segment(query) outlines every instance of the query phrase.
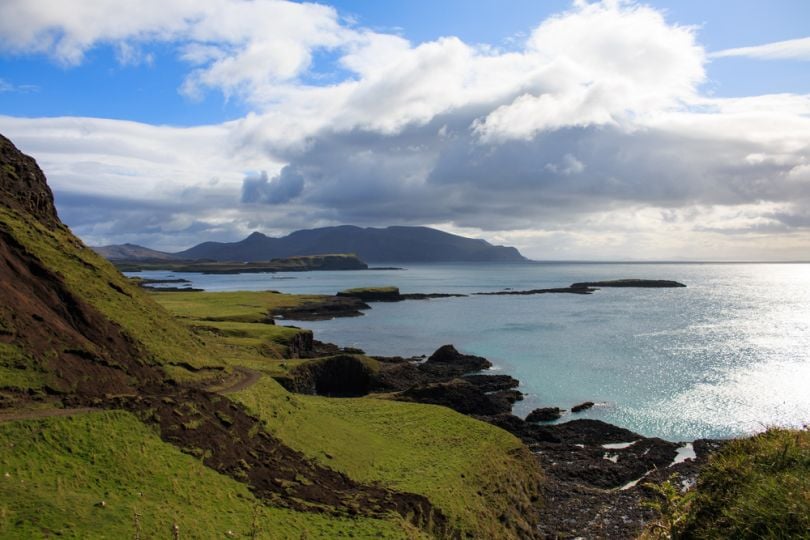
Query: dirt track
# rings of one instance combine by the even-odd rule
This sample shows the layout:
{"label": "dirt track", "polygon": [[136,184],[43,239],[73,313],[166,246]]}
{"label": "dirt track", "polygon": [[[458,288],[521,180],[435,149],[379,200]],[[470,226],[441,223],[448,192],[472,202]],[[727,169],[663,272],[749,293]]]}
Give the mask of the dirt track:
{"label": "dirt track", "polygon": [[222,389],[218,390],[218,393],[226,394],[235,393],[247,389],[258,381],[261,377],[261,373],[251,369],[243,367],[237,367],[233,370],[239,373],[240,378],[236,382]]}
{"label": "dirt track", "polygon": [[24,410],[6,411],[0,412],[0,423],[9,421],[24,420],[33,420],[54,417],[62,417],[101,411],[102,409],[87,407],[80,408],[58,409]]}

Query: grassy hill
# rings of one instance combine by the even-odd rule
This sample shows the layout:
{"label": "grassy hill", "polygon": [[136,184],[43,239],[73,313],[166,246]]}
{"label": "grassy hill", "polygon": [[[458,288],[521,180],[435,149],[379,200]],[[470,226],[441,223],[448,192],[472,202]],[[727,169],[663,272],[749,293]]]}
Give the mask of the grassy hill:
{"label": "grassy hill", "polygon": [[483,537],[513,538],[531,536],[530,518],[542,477],[535,460],[512,434],[439,407],[367,399],[345,400],[290,395],[267,376],[236,394],[220,394],[213,390],[250,369],[276,373],[301,360],[289,359],[303,331],[266,325],[266,313],[273,303],[302,303],[301,298],[275,296],[255,297],[247,308],[233,298],[211,296],[204,307],[170,306],[179,316],[171,315],[152,295],[133,284],[80,241],[58,220],[45,179],[35,162],[0,136],[0,443],[0,536],[27,538],[59,536],[77,538],[168,537],[175,522],[184,538],[395,538],[456,537],[466,532]]}

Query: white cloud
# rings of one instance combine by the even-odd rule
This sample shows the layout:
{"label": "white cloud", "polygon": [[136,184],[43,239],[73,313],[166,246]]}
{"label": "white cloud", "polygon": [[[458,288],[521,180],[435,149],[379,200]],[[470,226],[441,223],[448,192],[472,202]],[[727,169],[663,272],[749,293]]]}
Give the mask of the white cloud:
{"label": "white cloud", "polygon": [[10,92],[23,93],[36,92],[40,90],[39,86],[27,84],[20,85],[14,84],[0,77],[0,93],[12,93]]}
{"label": "white cloud", "polygon": [[711,53],[710,58],[743,57],[766,60],[793,60],[810,61],[810,37],[774,42],[756,46],[744,47],[727,49]]}
{"label": "white cloud", "polygon": [[692,29],[667,24],[660,12],[647,7],[619,2],[581,3],[575,10],[551,18],[541,24],[530,36],[525,54],[535,59],[535,83],[510,103],[501,106],[474,126],[484,140],[504,138],[530,138],[540,131],[557,129],[567,126],[582,126],[626,123],[639,115],[647,115],[679,105],[696,97],[696,86],[704,80],[704,51],[697,43]]}
{"label": "white cloud", "polygon": [[[92,244],[131,241],[178,250],[202,239],[234,239],[254,229],[278,232],[327,224],[436,224],[520,246],[531,256],[551,258],[679,257],[752,258],[751,251],[780,259],[810,244],[810,134],[810,96],[788,94],[722,99],[700,95],[706,57],[693,29],[671,24],[655,9],[629,2],[577,3],[568,11],[542,22],[517,50],[501,51],[448,37],[415,45],[400,37],[346,25],[331,7],[275,1],[200,0],[149,0],[136,4],[108,0],[68,3],[8,0],[0,5],[0,48],[47,54],[68,65],[82,62],[86,51],[100,44],[116,46],[122,63],[147,61],[152,43],[171,43],[190,69],[181,90],[191,97],[215,89],[244,102],[254,110],[243,118],[219,125],[185,128],[86,118],[0,118],[0,130],[40,161],[54,186],[62,217]],[[319,86],[309,83],[314,53],[325,48],[334,54],[337,81]]]}
{"label": "white cloud", "polygon": [[[198,65],[186,78],[182,91],[194,96],[209,88],[219,89],[227,94],[243,92],[248,96],[260,86],[294,79],[309,66],[313,49],[338,47],[352,40],[355,33],[339,24],[335,10],[323,5],[272,0],[141,0],[137,2],[121,2],[117,0],[77,0],[69,2],[54,2],[47,0],[6,0],[0,4],[0,48],[19,54],[39,53],[48,55],[67,66],[82,64],[87,50],[102,44],[118,45],[118,59],[124,64],[132,63],[133,58],[148,59],[148,55],[132,57],[139,45],[158,42],[181,44],[180,56]],[[200,48],[207,48],[210,54],[199,56]]]}

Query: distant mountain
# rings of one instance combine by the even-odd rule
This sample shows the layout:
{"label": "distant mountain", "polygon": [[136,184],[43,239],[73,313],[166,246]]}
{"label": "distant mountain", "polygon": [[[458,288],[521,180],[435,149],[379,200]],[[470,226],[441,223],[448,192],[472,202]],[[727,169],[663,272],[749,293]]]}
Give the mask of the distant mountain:
{"label": "distant mountain", "polygon": [[108,260],[149,260],[160,261],[177,259],[174,255],[133,244],[128,243],[121,245],[110,245],[91,248],[96,252]]}
{"label": "distant mountain", "polygon": [[184,251],[173,254],[176,258],[190,260],[204,259],[220,261],[266,261],[271,259],[295,256],[341,253],[354,253],[365,261],[398,263],[407,262],[521,262],[527,260],[513,247],[495,246],[483,240],[468,238],[425,227],[394,226],[385,228],[362,228],[354,226],[339,226],[297,231],[280,238],[269,237],[256,231],[243,240],[231,243],[205,242]]}

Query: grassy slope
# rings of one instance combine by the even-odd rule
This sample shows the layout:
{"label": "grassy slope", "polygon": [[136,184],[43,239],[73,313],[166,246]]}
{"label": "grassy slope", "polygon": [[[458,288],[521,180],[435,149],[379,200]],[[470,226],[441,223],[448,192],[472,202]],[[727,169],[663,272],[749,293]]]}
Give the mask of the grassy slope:
{"label": "grassy slope", "polygon": [[223,363],[230,366],[238,365],[259,369],[278,369],[279,363],[271,361],[283,359],[287,346],[302,330],[297,328],[267,324],[267,312],[274,308],[295,306],[310,301],[317,301],[319,297],[307,295],[290,295],[264,291],[260,292],[151,292],[150,296],[190,328],[213,349],[218,351],[218,356]]}
{"label": "grassy slope", "polygon": [[717,454],[712,457],[708,465],[702,472],[691,504],[686,515],[686,536],[692,538],[810,538],[810,431],[771,429],[764,433],[748,438],[731,441]]}
{"label": "grassy slope", "polygon": [[475,532],[480,537],[502,537],[505,533],[497,518],[513,504],[507,494],[527,504],[539,482],[539,473],[532,458],[518,440],[506,432],[442,407],[403,403],[370,398],[350,399],[334,399],[290,394],[267,376],[256,385],[233,396],[262,418],[270,431],[290,446],[329,466],[363,482],[377,482],[397,489],[423,494],[440,507],[459,529]]}
{"label": "grassy slope", "polygon": [[[450,516],[460,528],[488,536],[504,535],[497,518],[512,504],[506,493],[512,491],[522,502],[528,502],[538,482],[538,471],[533,459],[518,440],[504,431],[441,407],[388,401],[379,399],[336,399],[290,394],[269,377],[264,377],[255,386],[232,396],[260,416],[271,431],[287,444],[328,466],[363,482],[379,482],[391,487],[425,495]],[[253,349],[259,341],[278,339],[272,335],[284,328],[263,324],[268,309],[306,300],[310,297],[263,292],[191,293],[155,293],[155,300],[193,326],[209,324],[226,333],[211,336],[212,340],[227,343],[230,348],[228,362],[253,368],[270,375],[278,375],[305,361],[257,359]],[[241,344],[229,332],[232,328],[244,333]]]}
{"label": "grassy slope", "polygon": [[195,338],[184,326],[175,321],[143,291],[133,285],[108,262],[86,247],[66,229],[51,230],[31,218],[4,208],[0,208],[0,226],[10,231],[17,240],[30,252],[63,277],[69,289],[99,310],[108,318],[121,326],[142,345],[149,358],[157,364],[184,362],[197,367],[214,365],[218,363],[199,339]]}
{"label": "grassy slope", "polygon": [[389,538],[417,537],[409,527],[400,523],[368,519],[351,519],[263,506],[244,485],[213,471],[165,442],[128,412],[111,411],[60,418],[0,423],[0,538],[32,538],[57,535],[69,538],[132,538],[136,529],[134,514],[138,512],[142,538],[170,538],[173,523],[178,523],[182,538],[226,538],[229,530],[238,538],[250,538],[255,526],[258,538],[333,538],[354,536]]}
{"label": "grassy slope", "polygon": [[196,320],[228,321],[239,322],[253,322],[260,323],[266,320],[268,310],[276,308],[297,306],[306,301],[316,301],[321,297],[314,295],[295,295],[285,294],[269,291],[239,291],[237,292],[209,292],[205,293],[193,292],[152,292],[153,297],[168,310],[173,314],[181,318]]}

